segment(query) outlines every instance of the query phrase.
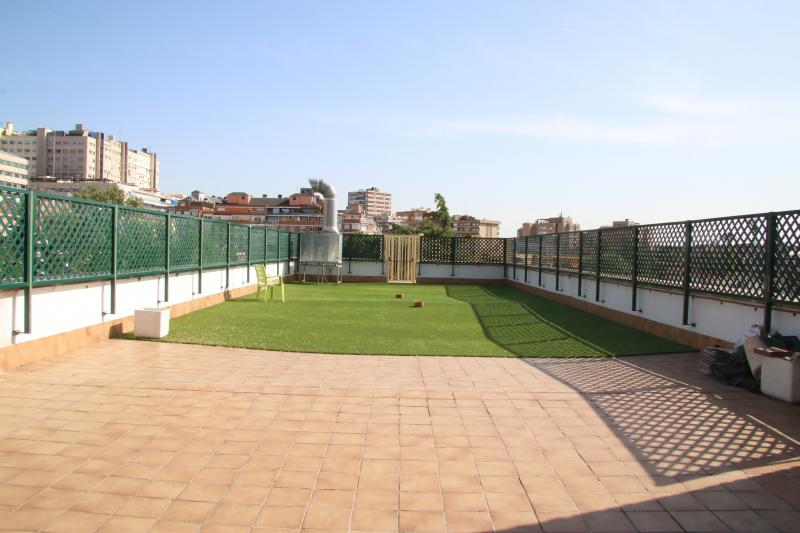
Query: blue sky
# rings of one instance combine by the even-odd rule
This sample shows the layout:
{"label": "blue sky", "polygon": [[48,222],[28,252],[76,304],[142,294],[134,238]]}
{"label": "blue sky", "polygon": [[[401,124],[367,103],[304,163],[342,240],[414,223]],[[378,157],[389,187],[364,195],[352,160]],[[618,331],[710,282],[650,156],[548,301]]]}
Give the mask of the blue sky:
{"label": "blue sky", "polygon": [[602,1],[430,1],[422,2],[187,2],[8,2],[3,4],[4,44],[0,59],[0,118],[26,130],[41,126],[65,129],[80,121],[91,129],[116,133],[136,146],[148,146],[160,155],[162,190],[186,193],[196,188],[219,195],[236,189],[271,195],[293,192],[311,177],[325,177],[342,192],[374,185],[393,193],[395,210],[433,205],[433,194],[443,193],[452,212],[499,219],[507,236],[523,221],[564,212],[588,229],[618,218],[654,222],[800,208],[800,2]]}

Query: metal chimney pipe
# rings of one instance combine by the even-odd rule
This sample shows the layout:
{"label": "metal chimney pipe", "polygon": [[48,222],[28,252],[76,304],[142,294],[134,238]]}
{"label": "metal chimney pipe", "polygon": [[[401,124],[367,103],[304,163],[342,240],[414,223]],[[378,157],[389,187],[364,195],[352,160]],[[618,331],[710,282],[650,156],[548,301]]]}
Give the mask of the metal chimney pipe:
{"label": "metal chimney pipe", "polygon": [[313,191],[321,193],[325,200],[323,213],[324,217],[324,225],[320,233],[339,234],[337,217],[336,202],[336,191],[332,186],[321,179],[308,179]]}

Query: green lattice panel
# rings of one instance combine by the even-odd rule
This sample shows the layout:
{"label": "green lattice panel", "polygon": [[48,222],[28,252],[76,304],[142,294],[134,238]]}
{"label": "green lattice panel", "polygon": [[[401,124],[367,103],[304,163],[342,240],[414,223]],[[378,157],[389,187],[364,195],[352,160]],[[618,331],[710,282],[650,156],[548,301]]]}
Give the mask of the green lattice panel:
{"label": "green lattice panel", "polygon": [[517,237],[514,241],[514,247],[515,252],[514,255],[514,263],[519,266],[525,264],[525,237]]}
{"label": "green lattice panel", "polygon": [[505,260],[506,264],[513,264],[514,257],[513,252],[513,248],[515,240],[514,238],[505,238]]}
{"label": "green lattice panel", "polygon": [[300,233],[293,233],[292,236],[291,257],[294,259],[299,259],[300,243]]}
{"label": "green lattice panel", "polygon": [[634,244],[635,232],[634,228],[624,228],[606,229],[602,231],[601,244],[601,276],[607,279],[632,280],[633,276]]}
{"label": "green lattice panel", "polygon": [[199,268],[199,233],[200,219],[196,218],[188,218],[173,216],[171,217],[170,240],[170,270],[176,270]]}
{"label": "green lattice panel", "polygon": [[265,247],[266,229],[263,227],[252,227],[251,231],[250,254],[250,263],[264,263],[266,254]]}
{"label": "green lattice panel", "polygon": [[267,262],[269,263],[278,262],[278,232],[269,228],[267,231]]}
{"label": "green lattice panel", "polygon": [[637,276],[637,282],[670,287],[682,287],[684,278],[686,223],[677,223],[651,226],[643,226],[639,228]]}
{"label": "green lattice panel", "polygon": [[776,215],[776,225],[774,249],[773,288],[772,298],[777,302],[800,304],[800,211]]}
{"label": "green lattice panel", "polygon": [[26,205],[27,197],[24,191],[0,189],[0,287],[7,285],[24,282]]}
{"label": "green lattice panel", "polygon": [[230,256],[230,264],[235,265],[247,264],[248,246],[248,240],[249,226],[238,224],[231,224],[230,232],[230,246],[229,250]]}
{"label": "green lattice panel", "polygon": [[351,234],[344,234],[342,243],[343,259],[351,261],[383,261],[383,235]]}
{"label": "green lattice panel", "polygon": [[450,263],[452,260],[452,248],[451,239],[446,237],[421,237],[420,246],[420,263]]}
{"label": "green lattice panel", "polygon": [[164,271],[165,267],[166,239],[166,215],[124,208],[120,208],[118,216],[118,250],[117,255],[118,263],[117,270],[118,274],[126,274],[149,273]]}
{"label": "green lattice panel", "polygon": [[548,235],[542,235],[541,238],[542,270],[555,270],[556,266],[556,234],[550,234]]}
{"label": "green lattice panel", "polygon": [[461,238],[456,238],[456,246],[455,259],[456,263],[479,264],[503,264],[503,239],[483,238],[474,237],[468,238]]}
{"label": "green lattice panel", "polygon": [[210,268],[224,266],[227,264],[227,242],[228,234],[227,223],[218,221],[204,220],[203,225],[203,268]]}
{"label": "green lattice panel", "polygon": [[289,259],[289,233],[285,232],[279,232],[280,246],[280,260],[284,261]]}
{"label": "green lattice panel", "polygon": [[559,256],[559,270],[562,272],[572,272],[577,273],[579,265],[579,244],[580,237],[579,233],[566,233],[560,235]]}
{"label": "green lattice panel", "polygon": [[527,239],[527,263],[529,267],[534,268],[538,268],[540,251],[539,248],[539,240],[538,236],[528,236]]}
{"label": "green lattice panel", "polygon": [[597,253],[598,233],[596,230],[582,232],[583,236],[582,257],[581,265],[583,274],[595,276],[597,272]]}
{"label": "green lattice panel", "polygon": [[110,276],[112,269],[112,226],[113,208],[91,203],[86,203],[66,198],[37,197],[34,209],[34,282],[51,281]]}
{"label": "green lattice panel", "polygon": [[763,299],[766,258],[767,216],[753,216],[710,220],[694,222],[692,229],[691,270],[691,290]]}

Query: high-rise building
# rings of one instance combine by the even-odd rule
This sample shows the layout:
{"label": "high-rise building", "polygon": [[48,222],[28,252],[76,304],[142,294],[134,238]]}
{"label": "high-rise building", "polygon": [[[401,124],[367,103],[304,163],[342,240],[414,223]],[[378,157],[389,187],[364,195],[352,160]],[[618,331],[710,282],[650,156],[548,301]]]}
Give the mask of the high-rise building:
{"label": "high-rise building", "polygon": [[467,215],[455,215],[453,218],[453,228],[456,235],[461,236],[469,236],[493,238],[499,237],[499,231],[500,221],[484,219],[478,219],[475,217]]}
{"label": "high-rise building", "polygon": [[348,193],[348,205],[360,205],[363,209],[366,216],[370,217],[389,216],[391,213],[391,193],[382,191],[374,187],[366,189],[360,189],[356,191]]}
{"label": "high-rise building", "polygon": [[573,222],[571,218],[560,215],[558,217],[554,217],[538,219],[533,223],[523,223],[522,227],[517,230],[517,237],[548,234],[568,232],[576,231],[580,230],[580,225]]}
{"label": "high-rise building", "polygon": [[159,161],[156,154],[145,148],[141,150],[130,149],[127,142],[117,140],[113,135],[86,130],[82,124],[77,124],[72,131],[54,131],[46,128],[24,131],[15,131],[13,123],[8,122],[5,128],[0,129],[0,149],[25,159],[32,189],[35,181],[94,182],[116,183],[138,189],[157,192],[159,188]]}
{"label": "high-rise building", "polygon": [[19,188],[27,188],[28,184],[28,172],[27,161],[22,157],[2,151],[0,151],[0,186]]}

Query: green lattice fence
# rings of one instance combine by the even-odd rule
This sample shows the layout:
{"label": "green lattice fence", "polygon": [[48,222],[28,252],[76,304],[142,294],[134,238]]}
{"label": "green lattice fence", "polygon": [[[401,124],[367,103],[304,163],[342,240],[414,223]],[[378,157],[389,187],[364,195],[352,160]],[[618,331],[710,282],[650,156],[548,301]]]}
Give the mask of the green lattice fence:
{"label": "green lattice fence", "polygon": [[268,229],[267,232],[267,241],[266,245],[267,253],[267,262],[275,262],[279,260],[278,251],[278,232],[274,230]]}
{"label": "green lattice fence", "polygon": [[778,214],[775,219],[776,225],[774,247],[773,285],[773,297],[776,302],[800,304],[800,212]]}
{"label": "green lattice fence", "polygon": [[205,220],[203,224],[203,268],[210,268],[227,265],[227,253],[228,225],[224,222]]}
{"label": "green lattice fence", "polygon": [[421,237],[420,246],[420,263],[451,263],[453,260],[453,242],[452,238],[444,237]]}
{"label": "green lattice fence", "polygon": [[344,234],[342,241],[342,254],[344,259],[350,261],[383,261],[383,235],[353,234]]}
{"label": "green lattice fence", "polygon": [[558,259],[559,269],[561,272],[572,273],[577,273],[579,268],[580,260],[579,252],[580,250],[580,233],[565,233],[560,235]]}
{"label": "green lattice fence", "polygon": [[249,227],[235,224],[230,226],[229,265],[240,265],[247,264],[248,260],[249,245],[248,241],[249,237]]}
{"label": "green lattice fence", "polygon": [[279,231],[279,237],[280,249],[279,260],[284,261],[288,260],[290,255],[289,245],[289,235],[287,232]]}
{"label": "green lattice fence", "polygon": [[602,230],[601,263],[600,273],[603,278],[610,279],[628,281],[633,279],[634,248],[635,236],[634,228],[626,227]]}
{"label": "green lattice fence", "polygon": [[556,235],[541,235],[541,252],[542,258],[541,265],[543,271],[550,271],[555,270],[556,266],[557,239]]}
{"label": "green lattice fence", "polygon": [[597,258],[598,232],[596,231],[587,231],[581,232],[583,238],[581,258],[581,271],[582,275],[595,276],[597,272]]}
{"label": "green lattice fence", "polygon": [[199,239],[200,219],[196,218],[172,215],[170,219],[170,270],[175,271],[183,271],[199,268],[200,263],[199,248]]}
{"label": "green lattice fence", "polygon": [[262,263],[266,262],[266,228],[260,227],[254,227],[251,229],[250,252],[250,258],[249,256],[250,263]]}
{"label": "green lattice fence", "polygon": [[685,259],[686,223],[677,223],[646,226],[639,229],[637,275],[640,283],[679,288],[684,284]]}
{"label": "green lattice fence", "polygon": [[0,287],[4,286],[8,287],[25,283],[25,265],[26,212],[27,195],[22,191],[10,189],[6,190],[0,190]]}
{"label": "green lattice fence", "polygon": [[96,278],[96,277],[112,275],[112,226],[113,208],[102,204],[86,202],[74,202],[66,198],[47,195],[36,195],[34,204],[33,249],[33,279],[34,283]]}

